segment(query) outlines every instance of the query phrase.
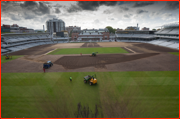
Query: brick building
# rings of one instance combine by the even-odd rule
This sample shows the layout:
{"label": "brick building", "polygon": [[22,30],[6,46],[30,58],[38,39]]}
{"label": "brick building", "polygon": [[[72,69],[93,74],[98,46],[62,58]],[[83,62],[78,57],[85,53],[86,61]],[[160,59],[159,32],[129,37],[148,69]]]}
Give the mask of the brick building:
{"label": "brick building", "polygon": [[108,29],[104,28],[106,29],[85,29],[83,30],[73,29],[72,34],[71,36],[72,40],[77,41],[75,40],[82,41],[87,41],[92,40],[90,41],[95,41],[100,40],[98,41],[105,40],[109,40],[110,37]]}
{"label": "brick building", "polygon": [[140,29],[143,31],[149,31],[149,28],[143,27],[145,28]]}
{"label": "brick building", "polygon": [[69,35],[70,33],[73,29],[81,30],[81,27],[73,26],[68,26],[70,27],[65,27],[65,30],[68,31]]}

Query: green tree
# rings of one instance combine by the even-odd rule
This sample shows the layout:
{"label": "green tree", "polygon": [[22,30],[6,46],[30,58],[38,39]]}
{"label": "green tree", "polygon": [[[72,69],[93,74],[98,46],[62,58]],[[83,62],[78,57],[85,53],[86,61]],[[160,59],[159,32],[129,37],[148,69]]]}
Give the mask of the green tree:
{"label": "green tree", "polygon": [[72,33],[72,31],[71,29],[69,36],[71,37]]}
{"label": "green tree", "polygon": [[156,31],[156,29],[152,29],[152,30]]}
{"label": "green tree", "polygon": [[110,26],[105,27],[109,30],[109,33],[115,33],[115,29],[114,29]]}

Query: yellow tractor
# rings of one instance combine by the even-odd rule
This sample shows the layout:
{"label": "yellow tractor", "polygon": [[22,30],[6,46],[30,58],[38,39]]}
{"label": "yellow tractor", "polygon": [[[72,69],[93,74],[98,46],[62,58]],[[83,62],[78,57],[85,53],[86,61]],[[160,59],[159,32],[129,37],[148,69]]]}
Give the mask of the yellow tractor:
{"label": "yellow tractor", "polygon": [[95,75],[91,75],[93,76],[88,75],[84,77],[84,83],[87,83],[88,81],[89,85],[97,84],[96,73]]}
{"label": "yellow tractor", "polygon": [[10,56],[6,55],[5,59],[7,60],[8,59],[12,59],[12,56]]}

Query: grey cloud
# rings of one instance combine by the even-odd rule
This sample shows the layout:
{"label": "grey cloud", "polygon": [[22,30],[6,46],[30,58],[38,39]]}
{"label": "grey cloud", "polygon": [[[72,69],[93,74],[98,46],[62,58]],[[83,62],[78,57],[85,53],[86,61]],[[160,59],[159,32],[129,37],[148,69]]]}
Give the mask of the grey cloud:
{"label": "grey cloud", "polygon": [[19,16],[18,15],[10,14],[9,15],[12,20],[17,21],[21,20]]}
{"label": "grey cloud", "polygon": [[151,12],[153,13],[149,14],[150,17],[154,17],[160,15],[160,13],[158,12]]}
{"label": "grey cloud", "polygon": [[84,10],[93,10],[91,11],[97,10],[99,6],[103,5],[108,6],[115,6],[117,3],[117,1],[79,1],[77,5]]}
{"label": "grey cloud", "polygon": [[127,11],[130,9],[128,8],[123,6],[119,8],[123,9],[121,10]]}
{"label": "grey cloud", "polygon": [[39,4],[33,1],[26,1],[22,4],[20,4],[21,7],[26,10],[31,11],[38,15],[50,14],[50,9],[47,5],[42,2],[39,2]]}
{"label": "grey cloud", "polygon": [[128,15],[124,15],[124,17],[129,18],[131,17]]}
{"label": "grey cloud", "polygon": [[11,11],[16,12],[13,10],[18,8],[18,6],[20,6],[19,2],[11,1],[1,1],[1,12],[3,13]]}
{"label": "grey cloud", "polygon": [[156,2],[152,1],[138,1],[140,2],[135,2],[133,6],[134,7],[142,7],[150,5],[152,5]]}
{"label": "grey cloud", "polygon": [[61,12],[57,7],[55,10],[55,13],[61,13]]}
{"label": "grey cloud", "polygon": [[108,18],[108,20],[116,20],[113,18]]}
{"label": "grey cloud", "polygon": [[126,14],[125,13],[124,18],[129,18],[133,15],[131,14]]}
{"label": "grey cloud", "polygon": [[52,7],[64,7],[62,5],[58,4],[57,4]]}
{"label": "grey cloud", "polygon": [[26,19],[32,19],[36,18],[36,15],[32,13],[28,13],[24,12],[23,14],[23,18]]}
{"label": "grey cloud", "polygon": [[111,11],[109,10],[104,10],[104,12],[102,13],[107,14],[111,14]]}
{"label": "grey cloud", "polygon": [[118,2],[119,1],[100,1],[99,4],[102,5],[111,6],[115,6]]}
{"label": "grey cloud", "polygon": [[170,10],[174,10],[179,8],[179,2],[177,1],[167,1],[165,8],[165,9]]}
{"label": "grey cloud", "polygon": [[161,16],[167,17],[169,17],[173,16],[172,13],[166,13]]}
{"label": "grey cloud", "polygon": [[78,1],[76,5],[71,5],[71,7],[66,10],[69,12],[75,12],[85,10],[94,11],[98,10],[99,7],[103,5],[108,6],[114,6],[119,2],[117,1]]}
{"label": "grey cloud", "polygon": [[42,1],[42,3],[47,4],[53,4],[50,2],[46,1]]}
{"label": "grey cloud", "polygon": [[49,15],[51,14],[47,15],[41,18],[41,22],[45,23],[45,21],[46,21],[53,18],[57,18],[56,15]]}
{"label": "grey cloud", "polygon": [[138,14],[145,13],[149,12],[147,11],[138,9],[136,12]]}
{"label": "grey cloud", "polygon": [[17,12],[22,12],[22,8],[21,10],[19,2],[13,1],[2,1],[1,4],[1,19],[2,17],[9,18],[16,21],[21,19],[17,16],[19,15],[15,15],[19,13]]}
{"label": "grey cloud", "polygon": [[94,23],[100,23],[100,22],[97,18],[95,21],[94,19]]}
{"label": "grey cloud", "polygon": [[[7,2],[2,2],[1,7],[2,12],[1,12],[4,17],[8,17],[12,19],[13,20],[17,20],[21,18],[22,19],[32,19],[37,17],[37,15],[42,16],[40,15],[45,15],[50,14],[50,9],[46,4],[42,2],[38,2],[38,3],[33,1],[17,2],[13,2],[9,1]],[[18,19],[17,17],[12,15],[8,16],[10,14],[15,14],[13,15],[18,14],[22,16],[18,16],[20,17]]]}
{"label": "grey cloud", "polygon": [[174,19],[174,17],[172,13],[164,13],[166,14],[162,14],[161,17],[163,20],[169,20]]}
{"label": "grey cloud", "polygon": [[71,7],[67,8],[67,10],[69,13],[81,11],[82,9],[79,7],[75,5],[71,5]]}
{"label": "grey cloud", "polygon": [[36,2],[32,1],[25,1],[25,2],[20,4],[21,7],[29,10],[31,9],[38,8],[38,4]]}
{"label": "grey cloud", "polygon": [[39,2],[39,11],[40,11],[44,14],[49,14],[50,12],[50,8],[46,5],[41,2]]}

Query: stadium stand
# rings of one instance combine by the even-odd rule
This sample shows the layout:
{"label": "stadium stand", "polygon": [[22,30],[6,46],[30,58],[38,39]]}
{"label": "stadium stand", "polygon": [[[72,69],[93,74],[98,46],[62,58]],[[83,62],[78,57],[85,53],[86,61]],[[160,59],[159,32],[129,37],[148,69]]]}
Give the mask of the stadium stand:
{"label": "stadium stand", "polygon": [[40,45],[49,44],[61,43],[65,43],[67,42],[69,38],[67,37],[63,38],[62,37],[63,41],[55,42],[49,33],[12,33],[14,34],[9,33],[7,34],[1,34],[1,55],[5,55],[4,54],[13,52],[32,47]]}
{"label": "stadium stand", "polygon": [[116,32],[116,38],[118,42],[142,42],[151,44],[156,45],[172,48],[177,49],[179,49],[179,23],[173,23],[171,24],[167,24],[162,26],[162,29],[156,32],[154,31],[120,31]]}

